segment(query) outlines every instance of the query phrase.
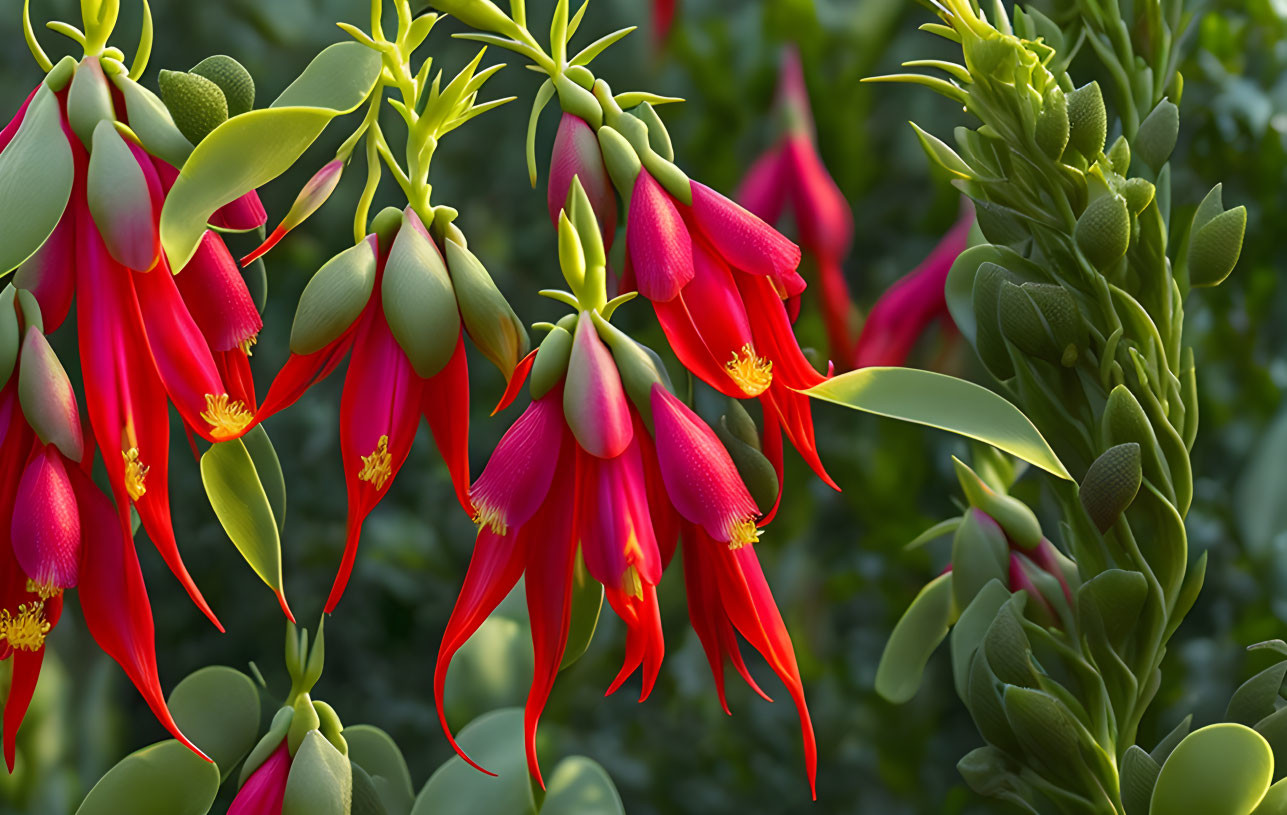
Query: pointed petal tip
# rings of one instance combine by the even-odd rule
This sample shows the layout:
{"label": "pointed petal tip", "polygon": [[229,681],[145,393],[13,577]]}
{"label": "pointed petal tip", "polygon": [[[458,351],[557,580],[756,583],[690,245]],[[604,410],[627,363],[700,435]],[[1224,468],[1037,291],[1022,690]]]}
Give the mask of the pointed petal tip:
{"label": "pointed petal tip", "polygon": [[[296,620],[288,604],[283,590],[275,590],[275,595],[284,614],[290,623],[295,624]],[[328,614],[333,610],[333,605],[328,599],[328,605],[324,612]]]}
{"label": "pointed petal tip", "polygon": [[285,235],[287,231],[279,227],[273,231],[261,245],[242,258],[238,263],[243,267],[248,265],[261,257],[273,248]]}

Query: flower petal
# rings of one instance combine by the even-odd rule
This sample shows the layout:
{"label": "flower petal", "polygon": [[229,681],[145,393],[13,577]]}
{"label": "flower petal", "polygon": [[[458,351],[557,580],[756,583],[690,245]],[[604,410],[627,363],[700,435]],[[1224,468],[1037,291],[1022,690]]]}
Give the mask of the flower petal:
{"label": "flower petal", "polygon": [[767,275],[781,281],[789,279],[798,267],[801,259],[801,249],[771,226],[741,206],[695,180],[692,184],[693,206],[688,210],[704,237],[709,240],[722,259],[734,268],[753,275]]}
{"label": "flower petal", "polygon": [[459,503],[466,512],[472,516],[475,510],[470,497],[469,420],[469,378],[463,332],[452,357],[442,371],[426,381],[422,399],[422,409],[440,454],[448,469]]}
{"label": "flower petal", "polygon": [[[640,294],[655,303],[672,300],[693,277],[693,259],[689,232],[673,200],[665,189],[644,169],[638,174],[631,197],[627,229],[627,246],[636,287]],[[694,191],[701,185],[693,184]]]}

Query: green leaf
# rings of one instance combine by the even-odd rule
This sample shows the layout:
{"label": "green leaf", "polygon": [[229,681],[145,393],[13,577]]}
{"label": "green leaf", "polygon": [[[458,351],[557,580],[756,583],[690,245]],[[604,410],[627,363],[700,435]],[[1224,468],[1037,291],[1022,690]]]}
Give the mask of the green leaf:
{"label": "green leaf", "polygon": [[1160,769],[1159,765],[1150,755],[1137,745],[1130,745],[1123,758],[1121,772],[1121,792],[1126,815],[1149,815],[1149,807],[1152,794]]}
{"label": "green leaf", "polygon": [[281,815],[349,815],[352,801],[352,772],[349,759],[342,754],[317,730],[310,730],[305,737],[293,759],[284,794]]}
{"label": "green leaf", "polygon": [[250,677],[232,668],[221,666],[209,666],[190,674],[175,687],[169,696],[168,705],[181,730],[203,751],[214,760],[225,779],[256,743],[260,720],[260,703],[258,691]]}
{"label": "green leaf", "polygon": [[560,665],[560,670],[566,669],[580,659],[588,648],[593,638],[601,610],[604,596],[603,586],[591,577],[585,567],[582,559],[578,556],[574,573],[574,583],[572,593],[571,617],[563,659]]}
{"label": "green leaf", "polygon": [[1219,813],[1223,815],[1248,815],[1254,811],[1269,788],[1273,770],[1273,755],[1269,745],[1262,736],[1246,726],[1232,723],[1221,723],[1199,729],[1182,740],[1163,765],[1151,800],[1150,815],[1190,815],[1194,813]]}
{"label": "green leaf", "polygon": [[271,181],[293,165],[334,117],[352,112],[365,101],[380,76],[382,61],[380,54],[354,41],[332,45],[321,52],[269,108],[251,111],[227,120],[202,140],[185,163],[163,209],[160,224],[162,243],[173,268],[183,268],[195,251],[210,217],[216,209]]}
{"label": "green leaf", "polygon": [[869,367],[836,376],[804,392],[812,397],[871,413],[949,431],[987,443],[1064,479],[1071,480],[1071,476],[1036,428],[1019,409],[1002,397],[979,385],[939,373],[910,368]]}
{"label": "green leaf", "polygon": [[443,703],[448,722],[454,727],[459,727],[485,712],[504,706],[523,704],[530,686],[533,668],[532,649],[527,625],[497,612],[488,617],[457,653],[451,663],[446,677]]}
{"label": "green leaf", "polygon": [[546,797],[540,811],[542,815],[625,815],[625,810],[619,794],[607,772],[596,762],[583,756],[572,756],[559,763],[547,784]]}
{"label": "green leaf", "polygon": [[1012,593],[999,581],[993,580],[982,588],[962,613],[951,633],[950,648],[954,679],[958,695],[963,700],[967,700],[968,684],[973,657],[981,645],[997,614],[1010,598]]}
{"label": "green leaf", "polygon": [[74,172],[71,149],[61,125],[57,97],[43,84],[36,93],[14,138],[0,154],[0,274],[10,272],[34,254],[51,234],[61,218],[71,194]]}
{"label": "green leaf", "polygon": [[1275,703],[1280,697],[1279,691],[1287,674],[1287,661],[1282,661],[1265,669],[1249,679],[1234,692],[1227,707],[1225,718],[1229,721],[1252,726],[1275,711]]}
{"label": "green leaf", "polygon": [[254,462],[244,443],[238,439],[214,444],[203,454],[200,465],[202,480],[209,500],[226,533],[258,576],[274,591],[285,609],[282,579],[280,536],[272,507]]}
{"label": "green leaf", "polygon": [[142,749],[126,757],[106,773],[95,785],[77,810],[77,815],[206,815],[215,799],[220,785],[220,772],[216,765],[201,758],[176,740],[166,740]]}
{"label": "green leaf", "polygon": [[262,425],[256,425],[241,438],[250,456],[264,488],[277,523],[279,534],[284,534],[287,493],[279,458],[271,441]]}
{"label": "green leaf", "polygon": [[1253,815],[1287,815],[1287,778],[1273,784],[1260,803],[1253,812]]}
{"label": "green leaf", "polygon": [[370,724],[345,727],[341,734],[349,746],[349,758],[370,775],[375,788],[389,815],[408,815],[414,803],[415,795],[409,770],[400,748],[386,732]]}
{"label": "green leaf", "polygon": [[411,815],[476,815],[480,813],[495,813],[507,815],[536,815],[537,810],[527,769],[524,745],[523,710],[519,708],[505,708],[484,715],[469,724],[457,737],[458,745],[476,762],[497,775],[488,776],[469,766],[458,756],[451,758],[436,770],[418,796]]}
{"label": "green leaf", "polygon": [[352,796],[351,815],[391,815],[383,802],[372,778],[359,764],[350,761],[352,780]]}
{"label": "green leaf", "polygon": [[896,625],[884,650],[876,673],[875,688],[882,697],[891,702],[900,704],[909,701],[919,689],[924,668],[930,656],[946,636],[954,617],[952,603],[952,576],[950,572],[939,576],[923,588]]}

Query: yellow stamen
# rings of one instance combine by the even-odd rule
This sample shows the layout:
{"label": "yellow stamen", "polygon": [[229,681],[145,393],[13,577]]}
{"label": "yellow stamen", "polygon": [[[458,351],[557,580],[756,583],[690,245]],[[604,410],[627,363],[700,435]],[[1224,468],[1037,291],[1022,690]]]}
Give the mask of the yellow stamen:
{"label": "yellow stamen", "polygon": [[253,420],[253,414],[247,410],[240,400],[232,401],[227,393],[218,395],[205,394],[207,410],[201,413],[200,417],[211,425],[215,437],[235,437]]}
{"label": "yellow stamen", "polygon": [[379,439],[376,447],[370,455],[361,457],[363,465],[358,477],[362,480],[372,483],[377,490],[382,489],[392,475],[391,468],[391,455],[388,450],[389,437],[383,434]]}
{"label": "yellow stamen", "polygon": [[6,640],[13,649],[35,651],[42,647],[46,636],[52,627],[43,617],[44,601],[38,601],[32,603],[19,605],[15,616],[6,609],[0,610],[0,639]]}
{"label": "yellow stamen", "polygon": [[642,599],[643,593],[642,582],[638,572],[633,565],[628,565],[622,576],[622,591],[628,596],[637,599]]}
{"label": "yellow stamen", "polygon": [[738,550],[744,546],[758,542],[760,534],[760,530],[756,525],[754,518],[745,518],[732,522],[729,526],[729,539],[728,546],[730,550]]}
{"label": "yellow stamen", "polygon": [[248,337],[239,343],[239,347],[247,357],[254,355],[251,349],[251,347],[257,344],[257,333]]}
{"label": "yellow stamen", "polygon": [[472,520],[480,529],[489,528],[494,532],[502,536],[507,534],[507,524],[504,516],[500,509],[480,502],[475,502],[475,513]]}
{"label": "yellow stamen", "polygon": [[748,397],[755,397],[767,390],[772,382],[772,361],[766,359],[757,355],[752,345],[749,343],[733,353],[732,357],[725,365],[728,374]]}
{"label": "yellow stamen", "polygon": [[121,452],[125,463],[124,481],[127,492],[133,501],[139,500],[146,492],[145,480],[150,468],[140,461],[140,454],[137,446]]}
{"label": "yellow stamen", "polygon": [[37,595],[44,601],[61,594],[63,590],[49,583],[40,583],[33,579],[29,578],[26,583],[26,592]]}

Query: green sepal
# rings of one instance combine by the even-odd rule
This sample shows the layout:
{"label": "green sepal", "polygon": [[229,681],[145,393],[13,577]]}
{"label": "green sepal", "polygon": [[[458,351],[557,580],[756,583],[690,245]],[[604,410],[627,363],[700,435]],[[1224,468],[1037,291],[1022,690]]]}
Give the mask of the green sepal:
{"label": "green sepal", "polygon": [[43,84],[36,92],[13,139],[0,154],[0,275],[16,268],[38,251],[53,232],[64,212],[71,194],[75,171],[71,148],[62,129],[58,98]]}
{"label": "green sepal", "polygon": [[481,262],[464,246],[448,238],[444,243],[447,266],[465,329],[476,346],[501,371],[507,382],[512,375],[517,362],[530,351],[530,339],[524,326]]}
{"label": "green sepal", "polygon": [[540,344],[530,374],[530,391],[532,399],[539,399],[546,395],[566,374],[573,341],[571,332],[562,326],[555,326]]}
{"label": "green sepal", "polygon": [[570,620],[564,653],[558,670],[563,671],[577,662],[587,651],[593,639],[601,613],[604,597],[604,587],[589,574],[579,550],[572,577]]}
{"label": "green sepal", "polygon": [[999,611],[1010,600],[1011,594],[1002,580],[993,580],[983,586],[961,613],[951,632],[950,649],[954,682],[959,698],[968,704],[971,667],[975,654],[982,645],[985,637]]}
{"label": "green sepal", "polygon": [[1016,279],[1006,268],[990,261],[979,264],[973,281],[972,306],[975,328],[974,346],[987,369],[1000,379],[1006,379],[1013,375],[1013,363],[1006,348],[1000,321],[1001,314],[1000,297],[1003,287]]}
{"label": "green sepal", "polygon": [[84,454],[83,439],[75,396],[71,383],[60,361],[45,337],[36,326],[28,326],[22,343],[17,392],[23,415],[41,443],[54,445],[70,460],[80,463]]}
{"label": "green sepal", "polygon": [[343,725],[338,714],[331,705],[323,701],[317,700],[313,702],[314,710],[319,718],[319,731],[339,752],[347,757],[349,753],[349,748],[342,734]]}
{"label": "green sepal", "polygon": [[1078,248],[1096,268],[1103,270],[1125,255],[1130,242],[1131,222],[1129,210],[1125,199],[1115,193],[1099,197],[1089,204],[1077,222],[1074,233]]}
{"label": "green sepal", "polygon": [[295,712],[292,706],[282,706],[274,715],[267,733],[259,740],[243,762],[237,784],[238,788],[243,786],[254,771],[258,769],[285,740],[292,724]]}
{"label": "green sepal", "polygon": [[610,127],[604,126],[596,132],[606,168],[614,186],[623,199],[628,211],[629,198],[637,178],[642,169],[642,161],[632,145],[622,134]]}
{"label": "green sepal", "polygon": [[287,781],[281,811],[282,815],[350,815],[352,803],[352,771],[350,761],[332,745],[320,732],[310,730],[295,754]]}
{"label": "green sepal", "polygon": [[110,89],[98,58],[86,55],[71,81],[66,100],[68,124],[87,149],[92,149],[93,136],[100,122],[111,122],[116,120]]}
{"label": "green sepal", "polygon": [[600,336],[610,349],[619,372],[627,395],[643,420],[647,428],[652,432],[653,424],[651,397],[653,386],[659,384],[668,391],[673,391],[673,386],[664,364],[652,349],[638,342],[603,318],[596,312],[591,312],[591,317]]}
{"label": "green sepal", "polygon": [[887,642],[876,671],[875,690],[885,699],[894,703],[904,703],[911,700],[920,686],[925,665],[932,653],[947,635],[949,628],[958,615],[952,601],[952,574],[948,572],[934,579],[921,590],[896,625]]}
{"label": "green sepal", "polygon": [[112,75],[111,80],[123,97],[130,126],[148,153],[161,159],[175,167],[182,167],[193,150],[193,146],[176,125],[170,112],[158,97],[145,87],[131,79],[125,74]]}
{"label": "green sepal", "polygon": [[198,144],[217,127],[229,119],[229,107],[223,92],[218,84],[203,76],[179,71],[161,70],[158,79],[161,97],[172,116],[180,132],[194,145]]}
{"label": "green sepal", "polygon": [[1070,125],[1067,99],[1063,90],[1057,86],[1053,86],[1046,91],[1041,112],[1037,119],[1035,137],[1039,147],[1050,159],[1057,159],[1063,154],[1070,137]]}
{"label": "green sepal", "polygon": [[1106,155],[1113,172],[1124,177],[1129,170],[1132,157],[1131,146],[1124,136],[1119,136],[1108,151]]}
{"label": "green sepal", "polygon": [[16,365],[19,351],[20,331],[18,316],[15,308],[16,290],[13,285],[6,285],[0,293],[0,389],[4,388],[8,383]]}
{"label": "green sepal", "polygon": [[1179,110],[1176,104],[1164,98],[1140,124],[1133,142],[1135,154],[1156,173],[1169,159],[1176,145],[1179,129]]}
{"label": "green sepal", "polygon": [[160,249],[155,228],[155,213],[146,177],[134,154],[111,121],[100,121],[94,132],[86,182],[86,194],[88,207],[109,254],[126,268],[138,271],[149,271],[157,264]]}
{"label": "green sepal", "polygon": [[308,693],[304,692],[296,696],[294,704],[294,714],[287,735],[287,746],[291,755],[295,756],[303,744],[307,735],[311,732],[319,730],[321,723],[321,719]]}
{"label": "green sepal", "polygon": [[1009,548],[1004,532],[999,525],[979,509],[971,508],[964,516],[955,534],[952,547],[953,601],[957,609],[966,609],[981,590],[992,581],[1006,582],[1008,578],[1009,560]]}
{"label": "green sepal", "polygon": [[78,64],[75,58],[70,55],[65,55],[47,73],[44,80],[44,84],[56,93],[61,92],[73,80]]}
{"label": "green sepal", "polygon": [[305,355],[317,352],[342,335],[356,320],[366,306],[374,289],[377,265],[375,238],[369,237],[332,258],[316,272],[301,294],[291,328],[289,348],[293,354]]}
{"label": "green sepal", "polygon": [[188,72],[204,78],[215,84],[221,91],[226,102],[227,117],[233,117],[247,112],[254,108],[255,92],[255,84],[251,75],[236,59],[225,55],[214,55],[202,60]]}
{"label": "green sepal", "polygon": [[1072,712],[1060,701],[1050,694],[1043,691],[1011,685],[1004,690],[1003,703],[1006,717],[1023,751],[1036,761],[1041,768],[1053,778],[1078,787],[1084,776],[1085,766],[1081,751],[1080,735]]}
{"label": "green sepal", "polygon": [[452,281],[442,256],[426,228],[412,208],[404,210],[402,225],[389,252],[382,279],[381,302],[390,330],[418,376],[428,379],[440,372],[453,357],[461,331],[461,318]]}
{"label": "green sepal", "polygon": [[650,148],[641,153],[642,164],[647,170],[667,192],[679,201],[688,206],[692,206],[692,194],[691,181],[685,173],[672,162],[662,157]]}
{"label": "green sepal", "polygon": [[670,162],[674,162],[674,148],[669,134],[662,121],[651,104],[645,101],[633,108],[631,112],[647,125],[649,143],[650,147],[661,157]]}
{"label": "green sepal", "polygon": [[[724,445],[750,494],[761,514],[767,514],[777,502],[780,491],[780,483],[772,464],[756,445],[749,444],[731,430],[729,426],[729,414],[725,413],[714,427],[717,436]],[[737,424],[737,418],[734,414],[733,424]],[[729,400],[731,404],[737,404],[735,400]]]}
{"label": "green sepal", "polygon": [[1020,500],[994,491],[965,463],[953,457],[957,478],[971,505],[980,509],[998,523],[1014,543],[1024,549],[1032,549],[1040,545],[1043,536],[1039,522],[1032,510]]}
{"label": "green sepal", "polygon": [[594,129],[599,129],[604,123],[604,110],[592,92],[560,73],[553,78],[554,88],[558,95],[560,106],[564,112],[570,113],[584,120]]}

